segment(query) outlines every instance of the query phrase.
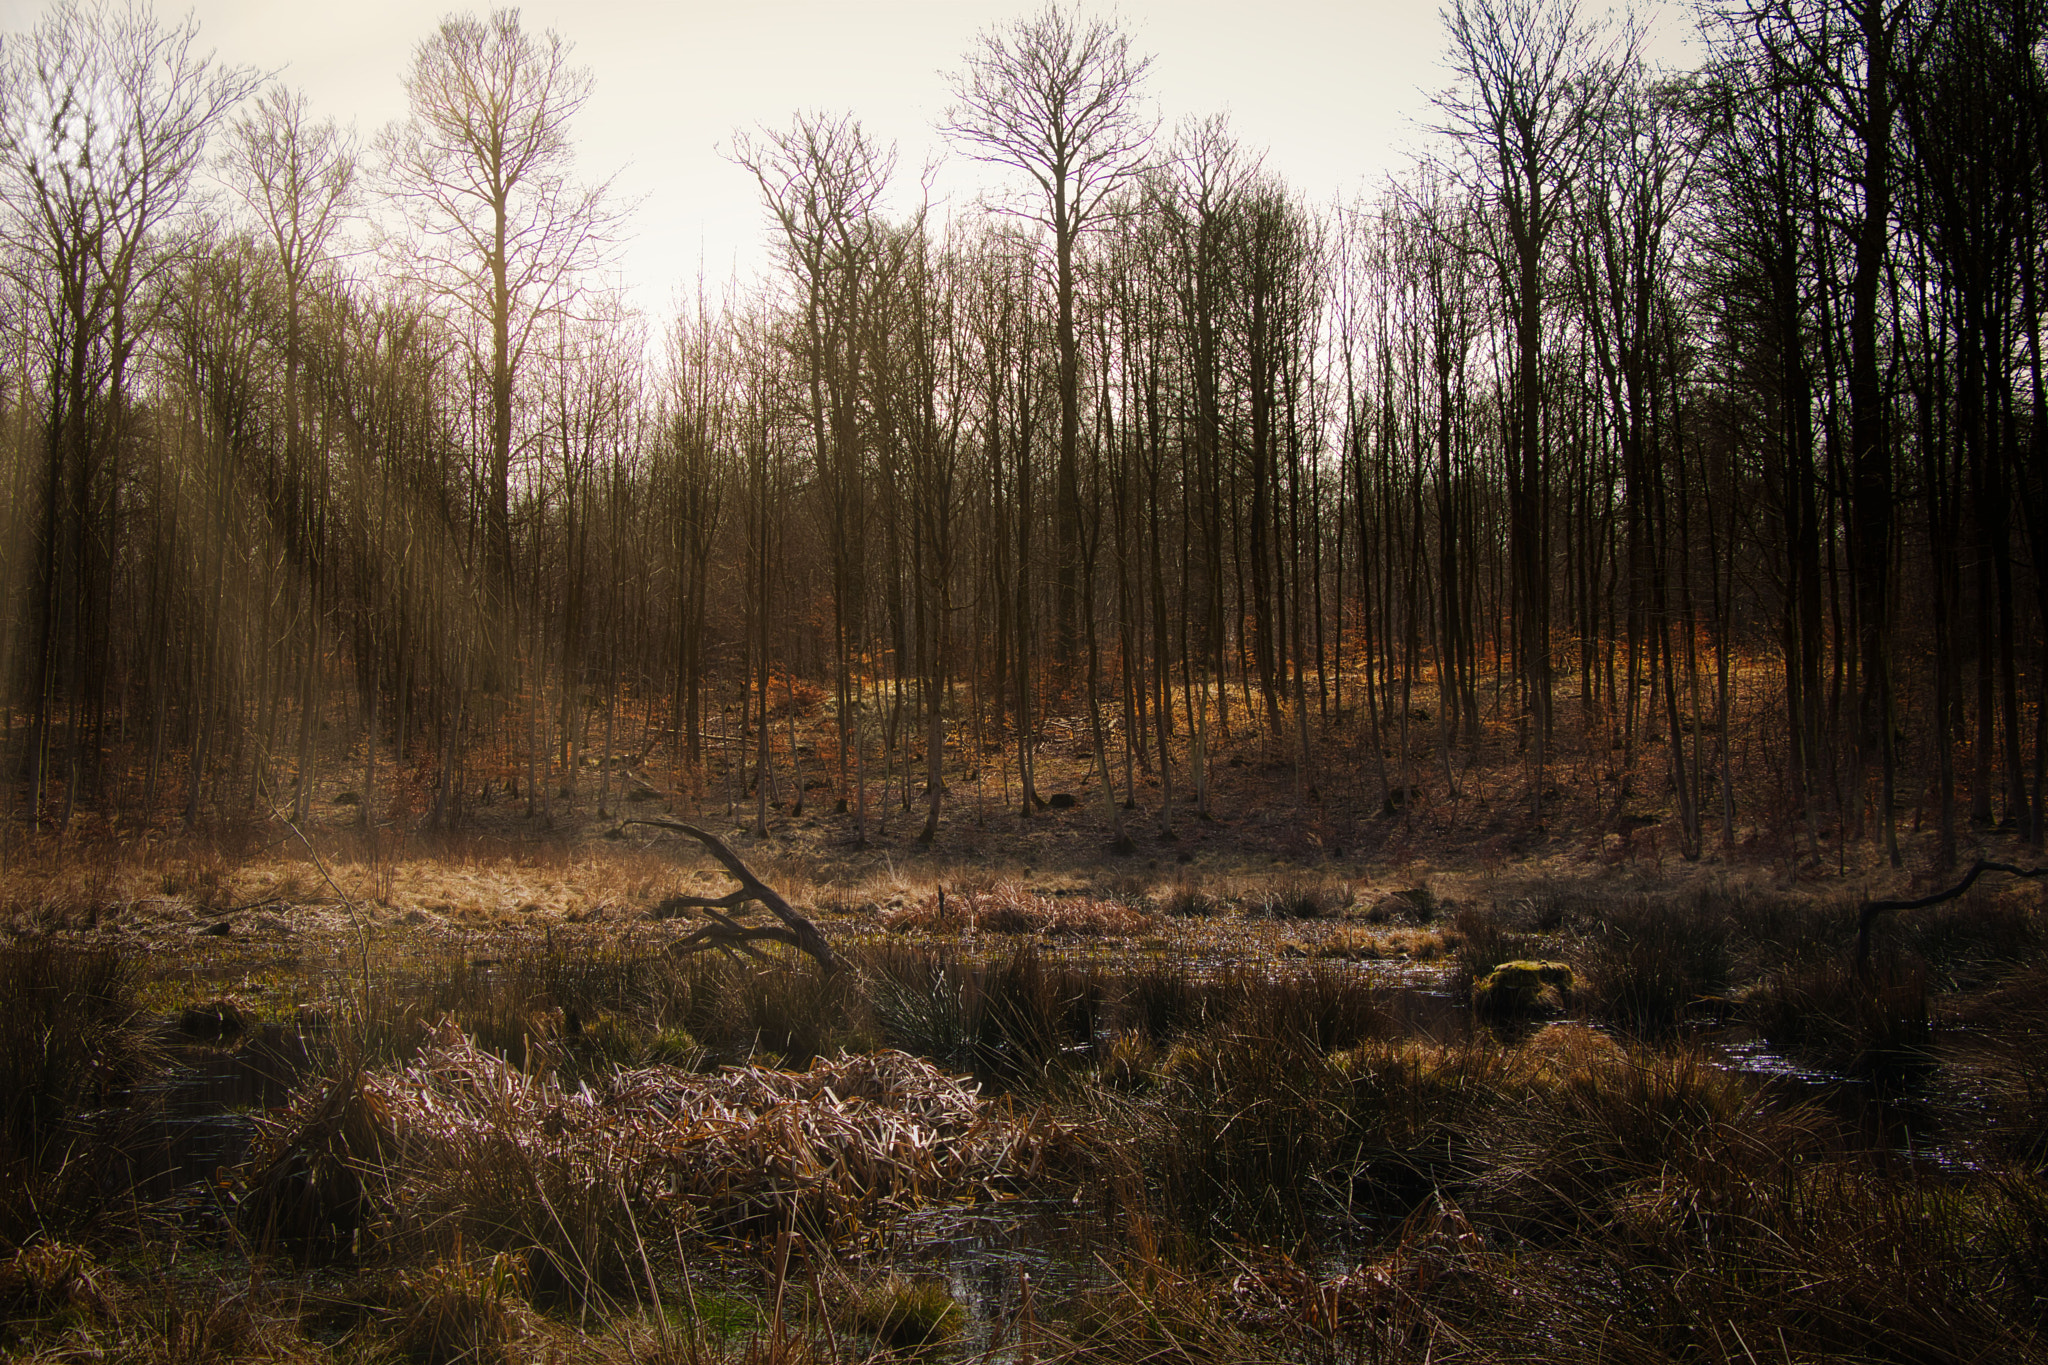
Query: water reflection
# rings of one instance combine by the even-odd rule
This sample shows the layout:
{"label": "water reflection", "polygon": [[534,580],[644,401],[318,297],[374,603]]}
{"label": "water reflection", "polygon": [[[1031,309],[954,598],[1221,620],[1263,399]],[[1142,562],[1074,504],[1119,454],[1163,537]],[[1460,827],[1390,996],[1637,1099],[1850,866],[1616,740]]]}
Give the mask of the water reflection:
{"label": "water reflection", "polygon": [[235,1046],[208,1046],[177,1039],[165,1045],[171,1063],[153,1079],[136,1086],[124,1107],[87,1118],[114,1133],[117,1156],[101,1173],[102,1189],[158,1207],[159,1213],[212,1226],[223,1216],[214,1189],[217,1174],[244,1161],[255,1132],[252,1113],[283,1105],[311,1065],[307,1041],[295,1030],[271,1023],[258,1029]]}
{"label": "water reflection", "polygon": [[1097,1254],[1098,1248],[1116,1245],[1110,1218],[1100,1209],[1063,1200],[1019,1200],[968,1206],[947,1206],[905,1212],[887,1224],[872,1260],[877,1270],[892,1268],[906,1274],[937,1276],[968,1315],[967,1329],[956,1344],[961,1353],[1003,1359],[1002,1346],[1014,1343],[1027,1275],[1032,1299],[1039,1311],[1080,1291],[1110,1285],[1114,1276]]}

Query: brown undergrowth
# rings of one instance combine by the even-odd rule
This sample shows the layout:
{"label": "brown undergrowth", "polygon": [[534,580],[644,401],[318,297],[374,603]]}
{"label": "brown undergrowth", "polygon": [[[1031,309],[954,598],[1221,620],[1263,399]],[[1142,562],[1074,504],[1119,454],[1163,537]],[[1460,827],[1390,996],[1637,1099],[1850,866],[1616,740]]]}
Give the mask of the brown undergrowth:
{"label": "brown undergrowth", "polygon": [[[416,936],[380,920],[367,947],[229,957],[205,973],[50,934],[0,953],[10,1010],[0,1020],[10,1170],[23,1178],[0,1229],[0,1351],[25,1360],[848,1361],[921,1356],[1137,1361],[1948,1361],[2041,1358],[2048,1344],[2048,1094],[2038,1069],[2047,1017],[2039,901],[2003,892],[1884,927],[1869,975],[1849,969],[1854,907],[1841,896],[1743,883],[1615,888],[1439,878],[1424,888],[1177,870],[1150,886],[1067,875],[1060,885],[951,877],[945,898],[1125,907],[1148,921],[1130,937],[997,931],[940,917],[936,887],[891,891],[934,922],[891,933],[871,888],[833,915],[844,967],[669,955],[673,927],[628,916],[487,939]],[[199,1057],[250,1062],[259,1051],[297,1078],[288,1103],[241,1120],[258,1135],[248,1156],[168,1194],[134,1180],[132,1136],[156,1114],[140,1083]],[[997,1218],[1017,1199],[1086,1215],[1086,1240],[1018,1253],[1032,1284],[991,1258],[945,1271],[892,1259],[884,1229],[966,1201]],[[1457,1002],[1477,975],[1525,958],[1569,968],[1571,988],[1483,1018]],[[1288,879],[1314,889],[1315,916],[1271,911]],[[996,1282],[995,1305],[952,1296]],[[1054,1288],[1054,1263],[1087,1268]]]}

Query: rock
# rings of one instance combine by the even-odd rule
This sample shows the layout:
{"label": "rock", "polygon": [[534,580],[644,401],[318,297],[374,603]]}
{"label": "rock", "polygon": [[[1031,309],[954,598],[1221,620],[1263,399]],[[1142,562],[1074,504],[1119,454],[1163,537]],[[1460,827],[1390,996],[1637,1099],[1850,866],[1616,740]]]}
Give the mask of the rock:
{"label": "rock", "polygon": [[1504,1017],[1560,1013],[1574,983],[1574,973],[1569,965],[1561,962],[1523,959],[1503,963],[1473,985],[1473,1005],[1479,1013]]}
{"label": "rock", "polygon": [[188,1037],[212,1040],[242,1034],[250,1024],[249,1016],[240,1003],[226,996],[188,1006],[181,1014],[179,1028]]}

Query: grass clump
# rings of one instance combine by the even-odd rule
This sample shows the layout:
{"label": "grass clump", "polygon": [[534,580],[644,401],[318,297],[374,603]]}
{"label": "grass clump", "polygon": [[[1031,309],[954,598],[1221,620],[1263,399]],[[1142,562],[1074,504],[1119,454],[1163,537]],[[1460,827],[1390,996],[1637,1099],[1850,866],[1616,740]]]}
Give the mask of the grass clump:
{"label": "grass clump", "polygon": [[1203,917],[1216,915],[1222,911],[1222,903],[1195,878],[1183,875],[1170,881],[1156,894],[1155,903],[1160,914],[1175,918]]}
{"label": "grass clump", "polygon": [[861,988],[884,1043],[973,1072],[983,1083],[1009,1091],[1056,1088],[1070,1071],[1083,1067],[1091,1057],[1106,1008],[1102,972],[1089,966],[1056,962],[1028,942],[985,961],[972,960],[948,946],[926,949],[880,945],[860,957]]}
{"label": "grass clump", "polygon": [[1924,1080],[1932,1066],[1933,1027],[1926,969],[1889,957],[1861,976],[1844,960],[1791,965],[1768,977],[1744,999],[1743,1013],[1749,1022],[1773,1045],[1803,1054],[1852,1078],[1894,1089]]}
{"label": "grass clump", "polygon": [[1442,931],[1426,927],[1399,927],[1365,928],[1344,924],[1332,930],[1326,937],[1303,950],[1307,956],[1352,961],[1403,960],[1417,962],[1431,962],[1445,956],[1453,945]]}
{"label": "grass clump", "polygon": [[1514,1088],[1514,1102],[1501,1104],[1478,1130],[1472,1205],[1525,1236],[1587,1235],[1637,1219],[1646,1196],[1662,1206],[1674,1197],[1688,1208],[1712,1207],[1712,1196],[1740,1191],[1753,1173],[1773,1169],[1797,1156],[1796,1127],[1770,1120],[1769,1107],[1757,1091],[1695,1049],[1666,1055],[1603,1047],[1579,1033],[1537,1047],[1524,1058],[1531,1066]]}
{"label": "grass clump", "polygon": [[1585,968],[1584,1001],[1595,1016],[1649,1037],[1670,1036],[1699,1006],[1726,991],[1731,963],[1732,919],[1718,896],[1706,895],[1673,902],[1659,902],[1638,898],[1601,903],[1588,918],[1582,955]]}
{"label": "grass clump", "polygon": [[988,888],[959,887],[950,892],[942,885],[931,894],[881,915],[882,926],[890,931],[952,934],[975,932],[1067,938],[1131,937],[1149,931],[1155,924],[1154,917],[1123,896],[1046,896],[1014,883],[998,883]]}
{"label": "grass clump", "polygon": [[432,1260],[424,1269],[401,1276],[392,1313],[396,1321],[392,1344],[402,1359],[422,1365],[496,1365],[513,1359],[513,1343],[525,1334],[527,1312],[523,1272],[516,1258],[501,1253],[481,1262],[457,1256]]}
{"label": "grass clump", "polygon": [[0,1245],[23,1246],[40,1237],[66,1236],[89,1227],[107,1208],[112,1191],[103,1189],[99,1169],[113,1154],[102,1150],[114,1136],[101,1125],[81,1126],[73,1121],[85,1111],[102,1106],[160,1064],[162,1054],[137,1004],[137,971],[132,961],[108,950],[79,950],[43,942],[0,951],[0,1079]]}
{"label": "grass clump", "polygon": [[41,1241],[21,1248],[0,1261],[0,1322],[54,1317],[96,1319],[108,1317],[111,1309],[101,1284],[101,1272],[89,1249],[56,1241]]}
{"label": "grass clump", "polygon": [[1341,911],[1352,899],[1351,889],[1346,885],[1323,878],[1292,877],[1265,888],[1256,904],[1255,913],[1274,919],[1321,919]]}
{"label": "grass clump", "polygon": [[911,1278],[892,1272],[856,1287],[847,1299],[841,1315],[845,1329],[872,1337],[878,1345],[889,1350],[914,1351],[940,1345],[958,1338],[965,1324],[966,1312],[939,1281],[925,1277]]}
{"label": "grass clump", "polygon": [[1498,908],[1463,905],[1455,911],[1446,941],[1454,945],[1456,969],[1465,992],[1469,992],[1471,984],[1483,978],[1501,963],[1529,956],[1527,940],[1511,928],[1506,916]]}

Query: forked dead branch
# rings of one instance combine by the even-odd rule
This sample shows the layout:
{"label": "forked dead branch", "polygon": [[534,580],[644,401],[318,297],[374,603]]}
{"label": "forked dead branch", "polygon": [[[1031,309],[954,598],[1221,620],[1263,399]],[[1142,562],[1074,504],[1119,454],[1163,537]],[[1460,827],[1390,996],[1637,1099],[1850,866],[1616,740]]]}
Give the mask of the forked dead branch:
{"label": "forked dead branch", "polygon": [[2048,877],[2048,867],[2023,868],[2014,864],[1979,858],[1959,881],[1945,889],[1919,898],[1867,900],[1859,910],[1854,962],[1859,977],[1867,971],[1872,931],[1878,918],[1885,913],[1929,908],[1960,897],[1986,872],[1996,872],[2030,880]]}
{"label": "forked dead branch", "polygon": [[[714,948],[730,953],[736,949],[765,961],[765,956],[754,945],[758,942],[781,942],[807,953],[828,973],[837,969],[837,959],[827,939],[810,920],[795,910],[780,893],[761,880],[723,840],[705,829],[680,821],[656,817],[623,820],[620,825],[646,825],[680,832],[698,840],[741,886],[719,898],[676,894],[665,899],[654,909],[657,917],[683,910],[700,910],[711,921],[669,947],[671,953],[688,954]],[[772,925],[749,925],[734,917],[733,913],[755,901],[780,921]]]}

